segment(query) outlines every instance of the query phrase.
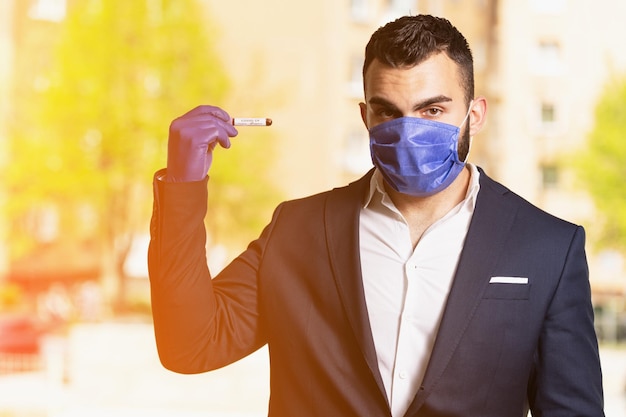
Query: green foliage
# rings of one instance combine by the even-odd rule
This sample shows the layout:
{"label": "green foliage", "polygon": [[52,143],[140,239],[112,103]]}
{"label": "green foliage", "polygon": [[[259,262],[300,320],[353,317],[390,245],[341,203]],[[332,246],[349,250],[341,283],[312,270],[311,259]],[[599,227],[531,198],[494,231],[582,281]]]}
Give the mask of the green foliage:
{"label": "green foliage", "polygon": [[603,227],[598,242],[600,246],[626,250],[626,87],[626,78],[618,81],[613,81],[607,86],[596,107],[595,114],[595,125],[588,139],[586,147],[574,157],[574,165],[577,175],[584,187],[590,194],[602,218]]}
{"label": "green foliage", "polygon": [[[60,215],[59,233],[66,239],[95,236],[117,251],[116,263],[121,264],[128,248],[127,237],[137,232],[147,232],[152,200],[152,174],[165,165],[168,127],[171,121],[199,104],[223,104],[228,90],[228,80],[212,47],[219,37],[203,9],[193,0],[81,0],[68,3],[68,13],[58,32],[21,54],[18,64],[25,71],[16,73],[15,104],[9,147],[11,161],[3,174],[9,191],[8,216],[12,221],[10,237],[14,256],[26,251],[37,242],[33,234],[36,215],[42,208],[55,207]],[[272,150],[265,142],[243,140],[227,152],[239,165],[219,164],[211,174],[224,177],[232,196],[213,200],[216,206],[229,215],[220,226],[229,230],[229,237],[252,233],[250,229],[267,220],[263,208],[268,199],[256,190],[271,190],[261,175],[271,160]],[[257,210],[240,212],[240,197]],[[236,175],[243,164],[250,176]],[[263,160],[249,159],[245,156],[262,154]],[[47,50],[51,50],[49,60],[40,58]],[[40,62],[40,66],[32,69],[32,62]]]}

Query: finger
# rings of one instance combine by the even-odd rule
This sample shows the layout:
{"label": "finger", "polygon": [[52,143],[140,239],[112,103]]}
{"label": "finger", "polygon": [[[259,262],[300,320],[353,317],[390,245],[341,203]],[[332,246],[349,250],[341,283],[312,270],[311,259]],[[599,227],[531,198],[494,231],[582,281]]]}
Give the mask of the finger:
{"label": "finger", "polygon": [[232,124],[230,118],[228,121],[224,121],[213,116],[213,115],[205,113],[201,113],[190,117],[189,119],[182,121],[178,121],[186,126],[191,126],[202,129],[207,129],[214,125],[216,129],[222,130],[227,136],[234,137],[238,135],[238,131]]}
{"label": "finger", "polygon": [[231,118],[227,112],[220,108],[215,106],[209,105],[200,105],[191,110],[183,115],[182,118],[186,118],[195,116],[205,114],[211,115],[217,118],[226,122],[230,122]]}
{"label": "finger", "polygon": [[216,125],[199,125],[201,126],[187,127],[187,131],[181,133],[181,138],[188,138],[188,141],[191,147],[204,147],[209,154],[212,151],[218,143],[225,148],[229,148],[231,144],[228,134],[226,130]]}
{"label": "finger", "polygon": [[228,127],[232,128],[231,124],[226,126],[217,126],[217,132],[216,139],[219,144],[224,148],[228,149],[231,145],[230,138],[228,137],[235,135],[231,135],[230,136]]}

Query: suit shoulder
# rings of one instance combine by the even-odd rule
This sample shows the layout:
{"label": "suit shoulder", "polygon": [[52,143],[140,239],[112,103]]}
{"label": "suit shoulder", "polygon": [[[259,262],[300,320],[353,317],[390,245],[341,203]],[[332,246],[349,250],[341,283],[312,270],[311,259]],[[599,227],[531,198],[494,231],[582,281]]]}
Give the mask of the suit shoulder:
{"label": "suit shoulder", "polygon": [[539,207],[513,191],[504,185],[488,177],[485,173],[481,171],[481,190],[485,190],[485,193],[498,195],[507,200],[515,206],[517,210],[517,214],[528,221],[532,221],[532,223],[538,225],[545,224],[554,227],[559,226],[565,228],[580,228],[583,227],[563,218],[557,216]]}
{"label": "suit shoulder", "polygon": [[284,208],[301,208],[306,206],[313,207],[326,204],[328,199],[339,200],[344,200],[347,202],[354,203],[354,201],[362,201],[366,188],[369,183],[369,178],[371,177],[371,173],[369,173],[364,176],[346,185],[340,186],[303,197],[285,201],[280,205]]}

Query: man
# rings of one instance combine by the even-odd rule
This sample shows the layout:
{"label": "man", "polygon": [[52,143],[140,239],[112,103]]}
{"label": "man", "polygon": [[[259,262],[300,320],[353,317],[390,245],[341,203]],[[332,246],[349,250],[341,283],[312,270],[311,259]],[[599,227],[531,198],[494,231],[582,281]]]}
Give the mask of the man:
{"label": "man", "polygon": [[155,330],[160,358],[165,367],[180,373],[197,373],[225,366],[268,344],[271,358],[269,416],[350,416],[523,417],[530,409],[535,416],[603,416],[601,373],[595,335],[582,228],[544,213],[493,180],[475,166],[466,163],[472,137],[483,127],[487,100],[474,96],[471,52],[463,36],[447,20],[430,16],[411,16],[391,22],[374,33],[366,49],[364,69],[365,102],[360,104],[362,118],[369,133],[374,169],[349,186],[279,205],[261,236],[212,280],[207,269],[203,220],[207,209],[207,173],[216,143],[226,148],[237,133],[225,111],[208,105],[198,107],[171,123],[166,171],[157,172],[149,260]]}

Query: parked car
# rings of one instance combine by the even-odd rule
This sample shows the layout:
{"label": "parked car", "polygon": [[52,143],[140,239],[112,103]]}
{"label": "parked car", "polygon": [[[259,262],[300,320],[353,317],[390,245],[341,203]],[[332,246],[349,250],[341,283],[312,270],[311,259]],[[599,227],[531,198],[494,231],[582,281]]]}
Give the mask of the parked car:
{"label": "parked car", "polygon": [[39,327],[36,319],[26,315],[19,315],[15,316],[0,316],[0,374],[31,371],[40,369],[41,365],[41,360],[40,353],[42,332]]}

